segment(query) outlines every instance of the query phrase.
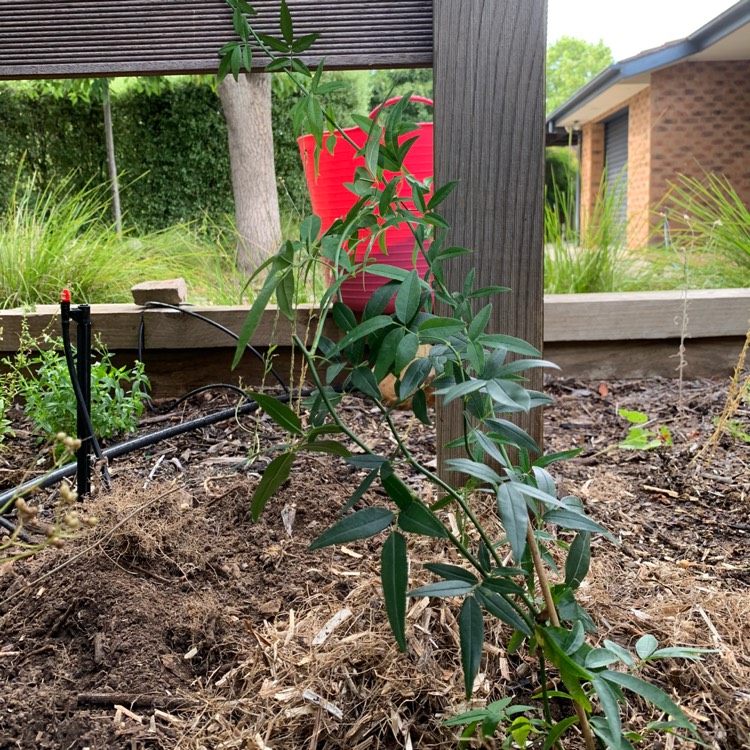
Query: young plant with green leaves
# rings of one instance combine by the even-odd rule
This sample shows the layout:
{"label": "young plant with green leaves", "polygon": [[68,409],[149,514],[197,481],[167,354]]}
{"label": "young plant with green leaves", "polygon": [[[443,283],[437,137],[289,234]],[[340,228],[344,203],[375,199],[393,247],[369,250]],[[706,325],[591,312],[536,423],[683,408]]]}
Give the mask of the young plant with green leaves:
{"label": "young plant with green leaves", "polygon": [[[398,647],[408,651],[407,599],[434,596],[461,600],[458,619],[465,691],[468,698],[480,668],[487,620],[499,620],[511,629],[509,649],[525,648],[538,660],[539,688],[526,705],[490,704],[485,715],[468,717],[467,726],[479,720],[489,736],[501,732],[506,747],[525,747],[533,735],[538,747],[561,748],[568,734],[578,732],[589,750],[601,745],[619,750],[632,749],[634,738],[624,731],[620,710],[628,692],[638,694],[672,719],[663,729],[696,737],[695,726],[667,694],[635,673],[639,665],[622,645],[594,642],[595,624],[577,600],[577,592],[589,570],[592,533],[614,541],[613,536],[586,514],[579,498],[559,494],[549,467],[577,451],[545,455],[532,437],[512,421],[514,416],[551,403],[548,397],[527,387],[525,374],[537,368],[555,367],[527,342],[490,330],[492,297],[508,290],[498,287],[475,288],[473,271],[459,291],[446,286],[445,264],[471,251],[447,244],[448,223],[437,211],[456,184],[437,187],[413,178],[402,166],[411,143],[400,138],[415,128],[403,115],[406,100],[364,122],[368,139],[358,152],[365,159],[350,187],[358,199],[351,211],[322,234],[318,216],[303,220],[299,240],[290,240],[266,265],[267,276],[242,330],[237,359],[254,333],[265,305],[275,296],[281,313],[293,320],[296,279],[318,263],[330,263],[335,277],[323,296],[317,328],[306,341],[294,336],[315,387],[304,403],[305,416],[265,395],[255,394],[261,407],[287,435],[255,489],[250,509],[255,520],[290,475],[297,455],[311,450],[332,455],[362,472],[360,482],[334,523],[310,545],[316,549],[381,535],[380,572],[386,613]],[[270,69],[289,73],[300,87],[302,104],[295,112],[299,124],[305,121],[321,149],[334,147],[323,129],[325,121],[335,128],[335,119],[319,100],[322,64],[313,72],[296,55],[314,41],[310,36],[297,39],[286,1],[281,2],[281,40],[257,35],[247,17],[255,12],[244,0],[229,0],[239,40],[222,48],[221,73],[237,73],[249,64],[250,44],[255,41],[271,58]],[[378,384],[388,375],[395,377],[397,402],[409,405],[417,419],[430,424],[426,390],[433,387],[443,403],[460,402],[465,417],[463,433],[452,445],[465,453],[447,463],[457,485],[436,474],[412,454],[381,395]],[[389,226],[410,225],[417,253],[428,262],[426,275],[371,261],[369,253]],[[342,419],[340,404],[356,392],[371,401],[396,445],[391,452],[377,452]],[[410,590],[409,537],[430,537],[454,548],[454,562],[425,562],[435,581]],[[360,318],[336,297],[342,279],[364,268],[388,280],[373,294]],[[435,488],[438,500],[429,503],[409,486],[404,476],[415,473]],[[451,509],[462,515],[467,533],[457,537],[442,512]],[[324,336],[324,323],[331,316],[342,332],[337,342]],[[380,486],[387,501],[364,502],[369,487]],[[505,534],[493,537],[494,523],[483,522],[487,512],[496,513]],[[553,716],[551,698],[567,700],[571,711]],[[358,242],[365,245],[364,260],[354,262],[349,252]],[[409,205],[396,191],[401,179],[410,186]],[[552,692],[547,683],[552,672],[559,676],[562,688]],[[477,513],[476,499],[485,507]]]}
{"label": "young plant with green leaves", "polygon": [[624,440],[617,444],[618,448],[626,450],[650,450],[664,446],[672,447],[672,438],[669,429],[664,425],[658,425],[654,428],[649,426],[650,420],[647,414],[638,411],[622,409],[618,409],[618,415],[630,424],[627,436]]}
{"label": "young plant with green leaves", "polygon": [[[24,408],[42,439],[49,440],[59,433],[75,435],[77,407],[73,388],[65,359],[61,352],[62,341],[46,337],[41,343],[31,339],[25,333],[15,356],[4,358],[3,363],[10,371],[5,377],[5,390],[23,400]],[[144,408],[149,383],[142,363],[137,361],[132,368],[116,367],[106,347],[98,341],[96,358],[91,365],[91,420],[97,437],[109,437],[134,431]]]}

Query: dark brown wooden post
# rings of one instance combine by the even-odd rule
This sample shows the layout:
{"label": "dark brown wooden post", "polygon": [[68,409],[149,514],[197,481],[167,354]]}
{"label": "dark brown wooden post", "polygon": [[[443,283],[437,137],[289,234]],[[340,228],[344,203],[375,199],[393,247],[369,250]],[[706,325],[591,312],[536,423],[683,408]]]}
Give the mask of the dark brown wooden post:
{"label": "dark brown wooden post", "polygon": [[[451,288],[460,288],[470,268],[476,268],[478,286],[501,285],[511,288],[511,293],[493,297],[492,330],[520,337],[541,349],[543,338],[543,219],[546,11],[546,0],[433,0],[434,26],[435,170],[437,184],[458,179],[461,184],[446,203],[443,213],[452,226],[450,244],[472,248],[477,252],[450,262],[447,280]],[[462,414],[456,402],[437,409],[438,469],[444,474],[444,461],[451,455],[442,446],[462,433]],[[520,417],[519,424],[540,441],[542,436],[542,416],[538,411]],[[537,373],[532,388],[541,385],[541,373]]]}

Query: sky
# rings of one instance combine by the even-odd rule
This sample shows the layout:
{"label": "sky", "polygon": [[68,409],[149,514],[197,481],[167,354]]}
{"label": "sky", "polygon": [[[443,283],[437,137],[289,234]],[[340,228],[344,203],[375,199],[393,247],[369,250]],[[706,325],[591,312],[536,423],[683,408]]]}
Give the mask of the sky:
{"label": "sky", "polygon": [[595,44],[601,39],[612,51],[615,61],[619,61],[643,51],[689,35],[733,5],[737,0],[626,0],[620,3],[613,0],[548,0],[548,44],[553,43],[562,36],[573,36]]}

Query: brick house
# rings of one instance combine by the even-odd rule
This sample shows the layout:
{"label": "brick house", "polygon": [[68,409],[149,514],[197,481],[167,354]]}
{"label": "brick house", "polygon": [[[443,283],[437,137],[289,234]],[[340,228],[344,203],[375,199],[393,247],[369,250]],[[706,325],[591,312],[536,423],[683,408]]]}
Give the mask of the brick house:
{"label": "brick house", "polygon": [[727,177],[746,205],[750,206],[750,18],[750,0],[741,0],[690,36],[611,65],[556,110],[547,118],[547,145],[566,143],[571,133],[577,143],[580,163],[579,206],[582,222],[592,206],[603,177],[621,191],[622,211],[628,217],[627,243],[630,248],[644,247],[658,218],[654,211],[668,190],[668,184],[678,173],[698,178],[707,170]]}

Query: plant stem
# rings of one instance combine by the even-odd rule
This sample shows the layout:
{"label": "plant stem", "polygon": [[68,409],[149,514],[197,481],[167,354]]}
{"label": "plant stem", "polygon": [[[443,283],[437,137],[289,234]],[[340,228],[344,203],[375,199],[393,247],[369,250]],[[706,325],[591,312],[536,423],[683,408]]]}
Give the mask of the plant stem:
{"label": "plant stem", "polygon": [[[560,623],[544,565],[537,543],[532,524],[528,523],[526,536],[535,570],[546,607],[549,620],[553,627],[560,627]],[[587,750],[596,750],[595,740],[584,707],[574,700],[573,704],[578,717]]]}

